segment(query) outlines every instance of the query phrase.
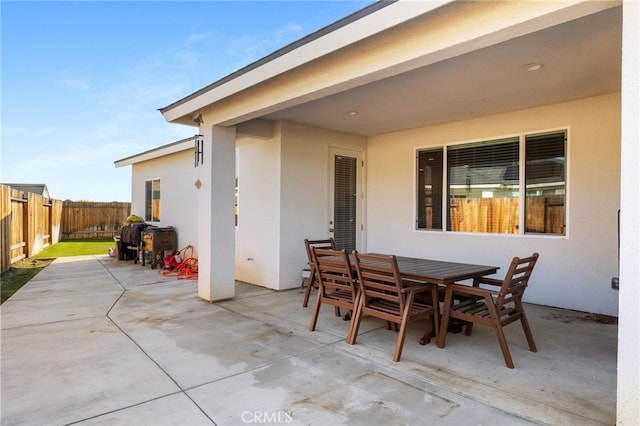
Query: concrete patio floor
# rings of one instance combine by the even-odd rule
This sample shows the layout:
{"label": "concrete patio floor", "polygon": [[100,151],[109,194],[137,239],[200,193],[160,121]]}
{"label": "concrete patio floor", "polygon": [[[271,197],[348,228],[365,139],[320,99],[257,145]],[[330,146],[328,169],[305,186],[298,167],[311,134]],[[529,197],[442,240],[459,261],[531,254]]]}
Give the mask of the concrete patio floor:
{"label": "concrete patio floor", "polygon": [[588,314],[527,304],[526,308],[539,352],[531,353],[518,324],[505,328],[516,369],[506,369],[493,331],[475,326],[473,335],[449,334],[444,350],[432,343],[422,347],[417,342],[427,322],[410,326],[400,363],[391,362],[396,338],[379,320],[365,318],[356,345],[345,344],[348,323],[333,315],[332,307],[322,307],[316,332],[307,331],[312,308],[302,308],[302,289],[277,292],[238,282],[235,299],[211,304],[197,297],[197,283],[158,275],[156,270],[105,256],[58,258],[1,306],[1,425],[212,425],[280,424],[331,425],[516,425],[539,424],[566,425],[615,425],[617,325]]}

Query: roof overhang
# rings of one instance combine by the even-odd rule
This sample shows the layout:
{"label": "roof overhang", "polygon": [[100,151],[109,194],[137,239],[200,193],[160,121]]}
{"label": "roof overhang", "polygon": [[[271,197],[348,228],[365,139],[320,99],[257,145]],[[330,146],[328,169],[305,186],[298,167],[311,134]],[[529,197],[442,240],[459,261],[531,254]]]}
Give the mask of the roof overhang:
{"label": "roof overhang", "polygon": [[[464,119],[620,91],[621,57],[621,1],[527,2],[427,2],[399,1],[363,11],[367,12],[330,26],[302,40],[292,48],[286,48],[160,110],[169,122],[194,125],[192,116],[201,114],[207,125],[236,125],[253,119],[288,120],[355,134],[372,135],[396,130]],[[543,70],[537,74],[523,71],[522,66],[530,62],[545,63]]]}
{"label": "roof overhang", "polygon": [[195,136],[193,136],[149,150],[119,160],[113,161],[116,168],[127,166],[146,161],[155,159],[194,148]]}
{"label": "roof overhang", "polygon": [[363,40],[379,32],[384,31],[449,2],[449,0],[404,3],[398,8],[399,1],[379,1],[293,43],[241,69],[202,89],[159,110],[169,122],[178,122],[182,124],[195,125],[193,119],[201,109],[217,101],[263,82],[326,55]]}

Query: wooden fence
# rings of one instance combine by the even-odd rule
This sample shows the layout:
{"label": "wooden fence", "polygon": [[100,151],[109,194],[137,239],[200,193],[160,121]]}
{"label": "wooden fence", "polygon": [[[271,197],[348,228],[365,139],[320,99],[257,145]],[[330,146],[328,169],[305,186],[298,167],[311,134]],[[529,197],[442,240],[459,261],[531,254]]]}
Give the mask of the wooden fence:
{"label": "wooden fence", "polygon": [[62,206],[62,202],[57,200],[50,200],[38,194],[24,192],[12,189],[6,185],[0,185],[0,214],[1,218],[0,231],[0,268],[2,272],[8,270],[11,264],[21,259],[35,255],[46,247],[59,241]]}
{"label": "wooden fence", "polygon": [[451,231],[463,232],[500,233],[513,234],[518,233],[518,220],[519,216],[518,212],[519,204],[517,198],[492,198],[488,199],[479,198],[475,199],[459,199],[451,200],[450,211]]}
{"label": "wooden fence", "polygon": [[63,202],[62,213],[62,225],[61,240],[75,239],[98,238],[111,238],[118,233],[125,220],[130,214],[131,204],[127,202],[77,202],[68,200]]}
{"label": "wooden fence", "polygon": [[[519,232],[519,198],[496,198],[480,199],[457,199],[451,201],[450,208],[451,231],[516,234]],[[560,196],[541,196],[537,197],[526,197],[526,215],[525,220],[527,233],[543,233],[559,235],[563,235],[565,218],[564,197]],[[430,214],[429,209],[426,216]]]}
{"label": "wooden fence", "polygon": [[12,263],[27,257],[32,257],[48,246],[62,240],[90,238],[111,238],[119,231],[131,208],[129,202],[81,202],[49,200],[40,195],[22,192],[0,184],[0,273],[8,270]]}

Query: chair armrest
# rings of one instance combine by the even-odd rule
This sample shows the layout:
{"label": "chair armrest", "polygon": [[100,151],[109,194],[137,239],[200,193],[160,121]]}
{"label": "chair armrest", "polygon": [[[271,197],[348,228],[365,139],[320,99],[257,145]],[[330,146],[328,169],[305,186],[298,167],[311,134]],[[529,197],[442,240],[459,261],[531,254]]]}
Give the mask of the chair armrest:
{"label": "chair armrest", "polygon": [[413,285],[405,287],[402,288],[402,293],[407,293],[411,292],[418,293],[430,290],[431,289],[433,284],[425,283],[420,283],[422,284]]}
{"label": "chair armrest", "polygon": [[492,278],[485,277],[481,277],[476,280],[476,283],[481,284],[487,284],[497,286],[502,286],[503,282],[504,281]]}
{"label": "chair armrest", "polygon": [[496,295],[500,294],[496,291],[488,289],[457,284],[449,284],[447,287],[447,291],[451,291],[457,294],[463,294],[475,296],[486,296],[487,294]]}

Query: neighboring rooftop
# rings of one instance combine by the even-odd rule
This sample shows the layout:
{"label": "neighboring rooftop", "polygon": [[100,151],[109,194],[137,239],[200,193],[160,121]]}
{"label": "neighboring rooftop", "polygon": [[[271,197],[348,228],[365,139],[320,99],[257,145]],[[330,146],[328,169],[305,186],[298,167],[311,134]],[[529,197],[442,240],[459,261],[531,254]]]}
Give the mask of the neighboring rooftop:
{"label": "neighboring rooftop", "polygon": [[48,199],[51,198],[46,184],[27,184],[9,183],[5,183],[5,185],[9,186],[13,189],[27,193],[32,193],[40,195]]}

